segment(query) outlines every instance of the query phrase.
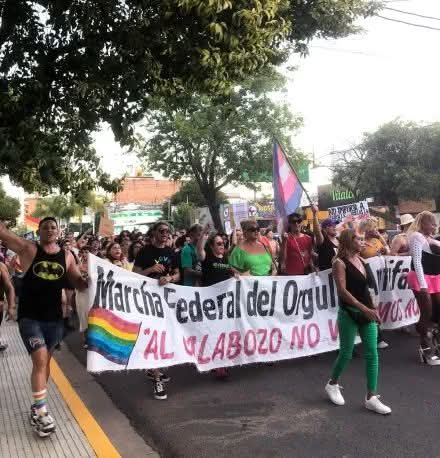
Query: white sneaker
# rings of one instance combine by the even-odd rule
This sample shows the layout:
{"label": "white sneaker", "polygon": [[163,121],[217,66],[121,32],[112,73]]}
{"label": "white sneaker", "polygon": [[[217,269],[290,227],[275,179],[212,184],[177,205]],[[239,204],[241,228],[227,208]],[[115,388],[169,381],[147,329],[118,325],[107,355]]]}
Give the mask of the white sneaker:
{"label": "white sneaker", "polygon": [[385,349],[389,347],[389,344],[385,341],[381,340],[383,341],[378,342],[377,347],[379,349]]}
{"label": "white sneaker", "polygon": [[339,405],[340,406],[345,405],[345,401],[341,393],[341,391],[342,387],[340,385],[327,383],[325,387],[325,391],[326,391],[329,398],[335,405]]}
{"label": "white sneaker", "polygon": [[369,399],[365,399],[365,407],[369,410],[373,411],[382,415],[387,415],[391,413],[391,408],[387,406],[380,401],[380,396],[376,395],[377,396],[373,396]]}

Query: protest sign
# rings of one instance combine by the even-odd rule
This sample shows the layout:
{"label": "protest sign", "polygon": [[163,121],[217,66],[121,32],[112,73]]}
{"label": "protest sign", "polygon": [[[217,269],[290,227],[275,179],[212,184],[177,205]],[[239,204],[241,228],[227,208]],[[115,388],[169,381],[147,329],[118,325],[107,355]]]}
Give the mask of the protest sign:
{"label": "protest sign", "polygon": [[357,202],[346,205],[328,208],[329,216],[332,220],[337,221],[343,221],[347,217],[352,217],[355,221],[369,216],[369,209],[367,201],[363,201]]}
{"label": "protest sign", "polygon": [[[156,281],[124,270],[94,256],[89,257],[89,273],[91,284],[89,288],[88,370],[92,372],[111,370],[156,368],[192,362],[201,372],[220,367],[296,358],[338,349],[338,331],[336,322],[338,303],[335,285],[330,270],[306,276],[243,277],[239,280],[233,279],[208,287],[195,288],[169,284],[161,288]],[[378,299],[380,313],[383,318],[383,328],[391,329],[417,322],[419,312],[413,294],[407,287],[406,274],[409,270],[410,258],[406,257],[371,258],[370,264],[378,283],[375,293]]]}
{"label": "protest sign", "polygon": [[102,215],[99,222],[99,226],[98,235],[102,237],[110,237],[114,235],[114,224],[112,220]]}

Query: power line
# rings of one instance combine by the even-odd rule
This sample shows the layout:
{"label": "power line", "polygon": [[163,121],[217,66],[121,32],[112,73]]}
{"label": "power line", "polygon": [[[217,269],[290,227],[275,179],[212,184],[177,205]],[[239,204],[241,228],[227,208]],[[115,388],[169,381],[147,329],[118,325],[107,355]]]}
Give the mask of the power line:
{"label": "power line", "polygon": [[425,25],[408,22],[383,16],[379,15],[377,15],[375,16],[385,20],[400,23],[416,27],[423,28],[431,30],[440,31],[440,28],[437,28]]}
{"label": "power line", "polygon": [[384,7],[383,9],[401,13],[404,14],[405,14],[418,17],[427,19],[440,21],[440,19],[439,17],[435,17],[423,15],[416,13],[411,12],[398,9],[389,7]]}

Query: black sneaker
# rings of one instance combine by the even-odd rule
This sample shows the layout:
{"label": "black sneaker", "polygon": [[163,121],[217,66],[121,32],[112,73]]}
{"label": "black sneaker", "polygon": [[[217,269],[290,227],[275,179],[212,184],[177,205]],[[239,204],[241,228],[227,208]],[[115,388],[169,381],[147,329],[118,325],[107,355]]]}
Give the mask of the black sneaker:
{"label": "black sneaker", "polygon": [[[171,379],[171,377],[164,373],[160,372],[159,377],[160,375],[160,380],[162,383],[166,383],[170,381]],[[155,381],[155,375],[153,370],[148,370],[147,373],[147,377],[152,380]]]}
{"label": "black sneaker", "polygon": [[0,352],[1,352],[5,351],[8,347],[9,346],[5,343],[1,343],[0,341]]}
{"label": "black sneaker", "polygon": [[38,414],[35,419],[33,427],[35,432],[37,433],[39,437],[47,437],[55,431],[56,427],[54,419],[47,413],[42,416]]}
{"label": "black sneaker", "polygon": [[154,398],[158,400],[166,400],[167,398],[167,394],[164,385],[161,381],[155,381],[153,385],[154,387]]}

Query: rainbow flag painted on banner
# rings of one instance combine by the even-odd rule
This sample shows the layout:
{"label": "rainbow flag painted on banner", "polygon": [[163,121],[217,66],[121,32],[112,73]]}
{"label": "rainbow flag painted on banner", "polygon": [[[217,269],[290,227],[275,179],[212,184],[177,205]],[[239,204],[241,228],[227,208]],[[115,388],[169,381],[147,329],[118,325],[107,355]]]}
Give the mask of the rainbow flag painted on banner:
{"label": "rainbow flag painted on banner", "polygon": [[98,353],[108,360],[120,365],[127,365],[140,331],[141,323],[133,323],[120,318],[112,312],[108,310],[100,308],[94,308],[89,312],[87,336],[88,346],[88,351],[93,351]]}
{"label": "rainbow flag painted on banner", "polygon": [[273,157],[273,183],[275,207],[279,216],[284,217],[296,211],[300,205],[303,192],[303,188],[295,172],[289,163],[284,152],[279,144],[275,142],[274,146]]}

